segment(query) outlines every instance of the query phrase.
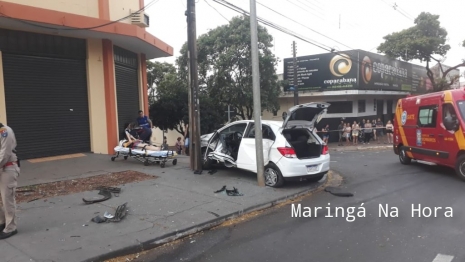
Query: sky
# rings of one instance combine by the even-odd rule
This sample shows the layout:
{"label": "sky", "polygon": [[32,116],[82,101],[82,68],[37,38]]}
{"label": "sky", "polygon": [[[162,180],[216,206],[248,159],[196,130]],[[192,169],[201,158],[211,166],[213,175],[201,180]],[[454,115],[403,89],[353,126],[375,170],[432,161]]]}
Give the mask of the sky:
{"label": "sky", "polygon": [[[420,1],[406,0],[354,0],[350,1],[344,0],[256,0],[257,16],[292,31],[307,40],[321,46],[321,48],[274,29],[267,27],[268,32],[274,37],[274,46],[271,51],[281,60],[276,69],[278,73],[282,73],[284,69],[282,59],[292,57],[292,42],[295,41],[297,46],[297,56],[302,56],[325,53],[332,48],[339,51],[358,49],[377,53],[376,47],[383,42],[383,36],[405,29],[414,25],[413,20],[422,12],[429,12],[440,16],[441,26],[448,30],[448,43],[451,47],[444,61],[444,65],[453,66],[465,59],[465,48],[460,45],[465,39],[463,20],[465,1],[461,0],[424,0]],[[155,0],[156,2],[145,11],[150,17],[150,26],[146,30],[175,49],[172,57],[154,59],[153,61],[174,63],[182,46],[187,40],[187,26],[185,14],[187,0]],[[212,0],[196,0],[197,37],[219,26],[227,24],[232,17],[240,14]],[[231,3],[249,12],[250,8],[250,0],[227,0]],[[146,5],[153,0],[145,0]],[[417,60],[411,63],[420,64]],[[462,74],[465,68],[461,68]],[[465,82],[463,76],[461,81]]]}

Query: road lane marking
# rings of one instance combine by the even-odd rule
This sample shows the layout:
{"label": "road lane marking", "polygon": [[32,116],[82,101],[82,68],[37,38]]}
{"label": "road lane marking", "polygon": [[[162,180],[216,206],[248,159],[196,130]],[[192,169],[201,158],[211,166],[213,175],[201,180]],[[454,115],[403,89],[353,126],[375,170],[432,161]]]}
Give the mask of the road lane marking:
{"label": "road lane marking", "polygon": [[454,258],[454,256],[452,256],[441,254],[437,254],[437,255],[433,261],[434,262],[451,262]]}

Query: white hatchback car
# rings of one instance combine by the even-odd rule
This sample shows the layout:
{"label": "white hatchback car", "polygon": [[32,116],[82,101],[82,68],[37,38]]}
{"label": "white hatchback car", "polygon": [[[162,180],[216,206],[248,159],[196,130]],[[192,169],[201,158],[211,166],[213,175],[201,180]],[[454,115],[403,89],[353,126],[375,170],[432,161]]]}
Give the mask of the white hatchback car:
{"label": "white hatchback car", "polygon": [[[285,180],[304,179],[318,181],[330,170],[330,158],[328,147],[316,133],[314,127],[320,121],[330,104],[326,103],[309,103],[292,107],[284,121],[270,121],[262,120],[262,128],[265,171],[265,182],[267,186],[274,187],[282,186]],[[202,136],[201,140],[204,163],[204,169],[210,169],[214,162],[221,163],[227,167],[236,168],[257,173],[256,161],[254,120],[242,120],[228,124],[213,133]]]}

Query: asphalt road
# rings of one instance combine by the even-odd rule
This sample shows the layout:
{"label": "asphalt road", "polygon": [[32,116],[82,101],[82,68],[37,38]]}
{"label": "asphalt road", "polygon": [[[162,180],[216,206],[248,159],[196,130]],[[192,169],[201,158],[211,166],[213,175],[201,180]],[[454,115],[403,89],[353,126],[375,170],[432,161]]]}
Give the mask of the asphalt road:
{"label": "asphalt road", "polygon": [[[268,211],[263,215],[233,227],[221,228],[200,234],[175,246],[156,249],[135,261],[154,261],[158,262],[179,261],[216,261],[220,262],[259,261],[299,261],[312,262],[357,261],[396,262],[400,261],[445,262],[465,261],[465,237],[463,225],[465,221],[465,199],[464,194],[465,184],[454,177],[453,170],[417,163],[407,166],[400,164],[396,155],[390,150],[378,151],[335,152],[331,153],[332,169],[340,173],[344,178],[343,191],[353,193],[354,197],[338,197],[323,191],[300,202],[302,208],[322,207],[317,217],[292,217],[292,205]],[[341,207],[347,212],[349,207],[355,207],[356,215],[362,203],[365,208],[365,218],[361,212],[352,223],[347,221],[347,213],[338,217],[326,217],[328,213],[325,207]],[[433,208],[432,217],[412,217],[412,205]],[[398,216],[386,217],[379,213],[379,204],[398,208]],[[454,217],[444,217],[446,207],[452,207]],[[434,207],[443,207],[437,213],[434,218]]]}

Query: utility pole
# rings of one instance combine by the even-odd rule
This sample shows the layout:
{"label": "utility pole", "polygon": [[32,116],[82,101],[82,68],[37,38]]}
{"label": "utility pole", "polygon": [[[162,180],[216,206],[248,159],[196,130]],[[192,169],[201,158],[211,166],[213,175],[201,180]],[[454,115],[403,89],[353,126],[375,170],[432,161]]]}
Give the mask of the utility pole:
{"label": "utility pole", "polygon": [[261,119],[261,101],[260,86],[259,63],[258,40],[258,36],[256,8],[256,0],[250,0],[250,16],[251,38],[251,45],[252,67],[253,91],[253,105],[255,129],[255,144],[256,154],[257,176],[257,181],[259,186],[265,186],[264,169],[263,142],[262,136]]}
{"label": "utility pole", "polygon": [[231,120],[231,112],[235,112],[236,111],[232,111],[230,110],[230,106],[228,103],[228,110],[226,111],[228,114],[228,122],[232,121]]}
{"label": "utility pole", "polygon": [[294,105],[298,105],[299,104],[298,89],[297,72],[297,67],[296,48],[296,44],[294,40],[293,42],[293,58],[294,84]]}
{"label": "utility pole", "polygon": [[193,168],[196,172],[202,170],[202,160],[200,144],[200,110],[198,92],[199,94],[198,85],[198,75],[197,52],[197,47],[196,42],[197,38],[196,33],[196,21],[195,0],[187,0],[188,36],[188,42],[190,73],[190,82],[191,96],[190,100],[191,104],[190,109],[192,117],[192,122],[190,122],[189,127],[192,131],[190,134],[190,154],[192,154],[191,163],[193,162]]}
{"label": "utility pole", "polygon": [[[188,49],[187,51],[187,56],[188,60],[187,67],[187,72],[188,80],[187,78],[188,86],[188,112],[189,118],[188,122],[189,122],[187,130],[188,130],[189,138],[189,143],[187,149],[189,153],[190,170],[194,170],[194,164],[193,166],[194,160],[194,155],[192,151],[192,141],[193,127],[194,120],[193,122],[192,105],[192,95],[191,80],[190,53]],[[189,5],[187,5],[187,9],[185,13],[186,17],[186,21],[189,25]],[[187,27],[187,31],[188,41],[189,43],[189,27]]]}

